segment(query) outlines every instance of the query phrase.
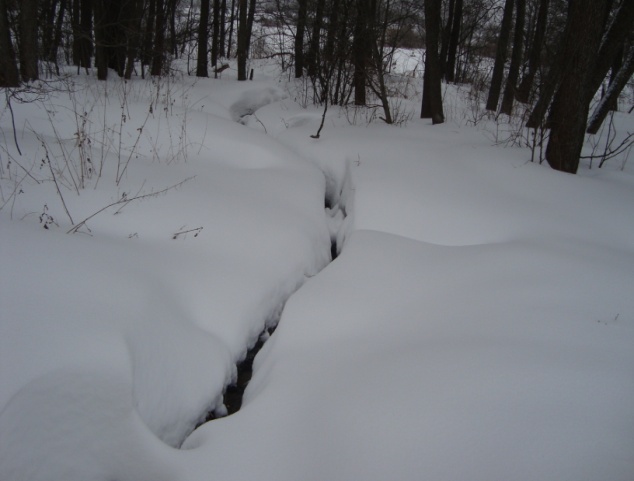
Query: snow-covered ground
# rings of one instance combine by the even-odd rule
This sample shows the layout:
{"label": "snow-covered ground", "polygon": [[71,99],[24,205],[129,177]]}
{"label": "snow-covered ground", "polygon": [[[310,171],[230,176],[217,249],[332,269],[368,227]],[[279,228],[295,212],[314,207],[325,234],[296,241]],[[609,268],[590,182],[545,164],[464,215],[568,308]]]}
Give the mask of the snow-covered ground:
{"label": "snow-covered ground", "polygon": [[[302,480],[632,480],[634,466],[634,166],[617,160],[572,176],[532,162],[530,149],[494,146],[485,127],[468,127],[456,117],[437,127],[416,117],[401,127],[348,122],[356,114],[330,107],[321,139],[311,138],[319,126],[321,109],[300,107],[273,70],[261,67],[252,82],[238,83],[228,71],[221,80],[181,78],[158,84],[135,80],[124,86],[114,78],[105,86],[92,79],[75,76],[74,95],[63,90],[32,104],[13,103],[19,155],[8,109],[2,110],[0,250],[0,480],[195,480],[206,479],[291,481]],[[278,327],[259,354],[241,411],[193,429],[210,410],[223,411],[222,389],[236,377],[235,366],[265,328],[281,317]],[[79,158],[90,159],[83,189],[75,189]],[[633,131],[632,115],[616,114],[619,129]],[[462,101],[450,87],[446,100],[456,113]],[[330,264],[331,238],[341,254]],[[415,96],[402,107],[419,108]]]}

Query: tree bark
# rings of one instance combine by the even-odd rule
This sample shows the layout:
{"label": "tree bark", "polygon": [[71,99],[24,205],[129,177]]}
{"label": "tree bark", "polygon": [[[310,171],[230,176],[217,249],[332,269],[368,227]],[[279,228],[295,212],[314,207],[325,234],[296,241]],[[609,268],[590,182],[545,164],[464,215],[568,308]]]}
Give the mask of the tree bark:
{"label": "tree bark", "polygon": [[523,49],[524,27],[526,0],[516,0],[516,19],[512,53],[510,66],[501,106],[500,112],[510,116],[512,112],[514,98],[516,91],[520,68],[522,60]]}
{"label": "tree bark", "polygon": [[441,75],[440,62],[438,51],[441,20],[441,0],[424,0],[425,16],[426,50],[422,105],[421,112],[421,118],[432,118],[432,124],[444,123],[444,116],[442,102]]}
{"label": "tree bark", "polygon": [[489,92],[486,105],[487,110],[495,112],[497,109],[503,78],[508,46],[512,23],[513,10],[514,0],[505,0],[505,4],[498,42],[495,61],[491,81]]}

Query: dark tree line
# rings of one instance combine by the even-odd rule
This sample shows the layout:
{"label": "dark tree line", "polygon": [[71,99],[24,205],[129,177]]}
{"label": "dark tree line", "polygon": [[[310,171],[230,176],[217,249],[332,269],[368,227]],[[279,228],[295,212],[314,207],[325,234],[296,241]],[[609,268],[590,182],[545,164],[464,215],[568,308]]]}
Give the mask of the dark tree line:
{"label": "dark tree line", "polygon": [[[529,105],[528,127],[550,129],[546,157],[552,168],[575,173],[585,132],[596,133],[610,109],[616,108],[616,99],[633,74],[634,64],[634,0],[125,0],[0,0],[0,86],[13,87],[38,79],[42,72],[59,71],[59,62],[89,71],[94,67],[99,79],[106,79],[111,71],[124,78],[139,75],[163,76],[169,69],[171,59],[195,52],[195,75],[205,77],[225,69],[219,60],[236,56],[238,80],[247,80],[256,18],[283,39],[274,55],[281,57],[283,66],[308,85],[315,103],[374,105],[383,111],[382,119],[389,124],[397,121],[390,99],[395,95],[390,81],[392,57],[397,46],[425,47],[421,117],[443,123],[442,82],[483,83],[483,65],[490,59],[493,68],[486,80],[488,91],[486,108],[497,115],[511,115],[515,101]],[[603,90],[605,95],[590,118],[589,109],[594,97]]]}
{"label": "dark tree line", "polygon": [[11,87],[40,78],[43,63],[59,72],[59,61],[76,66],[78,70],[96,68],[98,79],[106,79],[110,70],[122,77],[130,78],[135,71],[140,75],[164,75],[169,68],[169,59],[183,54],[186,44],[196,44],[197,50],[196,76],[208,76],[209,62],[214,70],[218,67],[218,59],[230,55],[237,38],[237,53],[241,60],[239,65],[244,66],[250,40],[257,2],[240,0],[3,0],[0,4],[0,86]]}

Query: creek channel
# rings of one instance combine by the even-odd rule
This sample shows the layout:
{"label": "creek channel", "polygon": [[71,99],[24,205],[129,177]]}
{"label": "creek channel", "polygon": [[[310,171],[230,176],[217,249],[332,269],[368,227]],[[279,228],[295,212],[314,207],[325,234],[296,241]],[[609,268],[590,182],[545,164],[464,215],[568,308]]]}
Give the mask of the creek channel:
{"label": "creek channel", "polygon": [[[237,376],[234,382],[226,386],[223,395],[224,408],[216,409],[208,412],[204,420],[196,427],[219,418],[231,415],[240,410],[244,393],[253,375],[253,364],[255,358],[266,342],[274,333],[283,311],[283,306],[278,317],[271,322],[267,322],[267,326],[258,337],[257,342],[247,350],[245,358],[237,364]],[[347,215],[345,207],[326,194],[324,204],[330,234],[331,246],[330,245],[331,262],[335,260],[342,247],[338,241],[338,233]],[[234,121],[246,126],[250,116],[254,114],[256,110],[269,102],[264,102],[260,99],[253,104],[249,102],[239,102],[234,108]],[[344,192],[339,191],[339,200]],[[278,100],[274,95],[271,101]]]}
{"label": "creek channel", "polygon": [[[236,365],[237,369],[237,376],[235,381],[227,386],[223,394],[224,409],[209,411],[201,424],[211,421],[215,419],[233,414],[240,410],[244,393],[253,375],[253,363],[255,358],[266,342],[274,333],[279,321],[279,316],[274,322],[268,323],[271,327],[266,327],[259,336],[257,341],[252,347],[248,349],[245,358]],[[345,209],[341,209],[337,206],[333,206],[330,200],[326,197],[325,204],[326,214],[331,219],[337,219],[337,225],[345,218]],[[335,260],[339,252],[339,247],[337,241],[337,232],[331,229],[330,240],[331,238],[331,262]],[[280,317],[283,309],[280,310]]]}

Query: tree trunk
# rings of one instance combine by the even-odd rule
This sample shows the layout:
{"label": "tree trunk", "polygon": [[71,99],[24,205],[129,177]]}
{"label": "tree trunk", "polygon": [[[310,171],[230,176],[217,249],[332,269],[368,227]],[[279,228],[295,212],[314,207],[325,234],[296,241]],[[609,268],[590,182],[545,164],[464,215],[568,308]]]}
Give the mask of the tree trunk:
{"label": "tree trunk", "polygon": [[15,52],[11,41],[10,34],[8,17],[7,0],[0,0],[0,87],[17,87],[20,83],[19,73],[16,61]]}
{"label": "tree trunk", "polygon": [[451,28],[453,24],[453,20],[455,4],[455,0],[449,0],[447,22],[445,26],[442,30],[441,43],[440,62],[441,76],[444,77],[446,73],[447,65],[447,59],[449,46],[449,42],[451,34]]}
{"label": "tree trunk", "polygon": [[513,47],[510,66],[500,111],[502,113],[510,116],[512,112],[513,103],[516,91],[517,83],[519,75],[519,71],[522,60],[523,49],[524,27],[526,0],[516,0],[516,18]]}
{"label": "tree trunk", "polygon": [[210,5],[210,0],[201,0],[199,25],[198,32],[198,53],[196,75],[198,77],[208,77],[208,25]]}
{"label": "tree trunk", "polygon": [[231,12],[229,26],[229,30],[227,46],[227,58],[231,58],[231,52],[233,36],[235,18],[235,14],[236,0],[232,0],[231,7]]}
{"label": "tree trunk", "polygon": [[294,44],[295,66],[295,78],[300,78],[303,76],[304,66],[304,40],[307,12],[307,0],[298,0],[298,13],[296,31]]}
{"label": "tree trunk", "polygon": [[326,43],[324,51],[324,58],[327,63],[332,64],[335,62],[335,42],[337,37],[337,33],[339,29],[339,16],[340,0],[333,0],[329,14],[329,18],[326,36]]}
{"label": "tree trunk", "polygon": [[156,0],[156,18],[155,35],[153,47],[153,54],[151,70],[151,76],[161,76],[163,73],[163,69],[165,53],[165,21],[166,9],[165,0]]}
{"label": "tree trunk", "polygon": [[438,46],[440,33],[441,17],[441,0],[424,0],[425,16],[426,46],[425,66],[421,114],[421,118],[432,118],[432,124],[444,123],[444,118],[442,98],[440,60],[438,52]]}
{"label": "tree trunk", "polygon": [[108,75],[108,57],[106,49],[107,44],[108,44],[106,31],[107,27],[104,3],[105,0],[95,0],[93,6],[94,13],[95,37],[95,63],[97,70],[97,78],[100,80],[106,80]]}
{"label": "tree trunk", "polygon": [[543,47],[546,30],[549,5],[549,0],[540,0],[537,22],[536,23],[535,32],[530,50],[528,62],[528,71],[524,76],[516,92],[516,99],[521,102],[526,103],[529,101],[530,93],[532,89],[535,76],[541,64],[541,54]]}
{"label": "tree trunk", "polygon": [[213,11],[212,34],[212,41],[211,62],[212,68],[216,69],[219,53],[220,29],[220,0],[214,0],[213,5]]}
{"label": "tree trunk", "polygon": [[93,37],[93,4],[93,0],[81,0],[80,27],[80,67],[85,68],[86,72],[92,65],[92,57],[94,52]]}
{"label": "tree trunk", "polygon": [[460,39],[460,35],[463,11],[463,0],[455,0],[455,9],[448,48],[446,68],[446,80],[449,82],[453,82],[455,78],[456,59],[458,46]]}
{"label": "tree trunk", "polygon": [[317,0],[317,1],[314,19],[312,27],[312,32],[309,47],[306,58],[307,68],[307,74],[309,78],[316,78],[319,71],[319,60],[320,40],[324,14],[325,0]]}
{"label": "tree trunk", "polygon": [[551,130],[546,152],[546,159],[552,168],[563,172],[576,173],[578,168],[580,155],[583,144],[590,101],[594,93],[591,88],[593,68],[597,60],[597,55],[603,31],[603,19],[607,0],[577,0],[569,4],[569,27],[563,42],[563,52],[567,62],[562,73],[561,82],[554,98],[550,116]]}
{"label": "tree trunk", "polygon": [[178,54],[177,42],[176,27],[176,16],[177,4],[180,0],[169,0],[168,5],[169,20],[170,32],[170,47],[169,51],[176,59]]}
{"label": "tree trunk", "polygon": [[134,64],[138,54],[142,39],[141,33],[143,10],[142,0],[129,0],[125,7],[125,11],[127,35],[126,55],[127,57],[124,78],[128,80],[130,79],[134,70]]}
{"label": "tree trunk", "polygon": [[224,58],[226,49],[225,47],[226,37],[226,18],[227,0],[221,0],[220,16],[219,23],[219,57]]}
{"label": "tree trunk", "polygon": [[148,13],[146,21],[146,29],[144,35],[144,50],[142,60],[142,75],[144,71],[144,66],[152,64],[153,48],[154,28],[156,20],[156,16],[157,0],[149,0]]}
{"label": "tree trunk", "polygon": [[495,61],[491,81],[486,107],[487,110],[495,112],[497,109],[503,78],[509,40],[512,23],[513,9],[514,0],[505,0],[505,4],[498,42]]}
{"label": "tree trunk", "polygon": [[19,52],[20,64],[20,72],[22,81],[28,82],[39,78],[38,67],[38,44],[37,40],[38,30],[37,14],[38,8],[38,0],[22,0],[20,4],[19,26],[20,26]]}
{"label": "tree trunk", "polygon": [[368,53],[370,46],[368,35],[368,29],[369,7],[367,0],[356,0],[356,9],[357,17],[355,25],[353,45],[353,57],[354,71],[353,80],[355,95],[354,104],[358,106],[366,105],[367,66],[368,57],[371,55],[371,49]]}
{"label": "tree trunk", "polygon": [[247,25],[247,0],[239,0],[239,13],[238,36],[237,49],[238,71],[238,80],[243,81],[247,80],[246,64],[247,62],[247,48],[248,50],[247,42],[248,38]]}
{"label": "tree trunk", "polygon": [[55,63],[56,67],[58,65],[57,58],[57,54],[62,41],[62,30],[64,18],[66,12],[67,4],[67,0],[61,0],[57,19],[56,21],[53,39],[49,55],[49,60]]}
{"label": "tree trunk", "polygon": [[256,5],[256,0],[249,0],[249,9],[247,15],[247,35],[246,46],[247,58],[250,57],[250,51],[253,28]]}

